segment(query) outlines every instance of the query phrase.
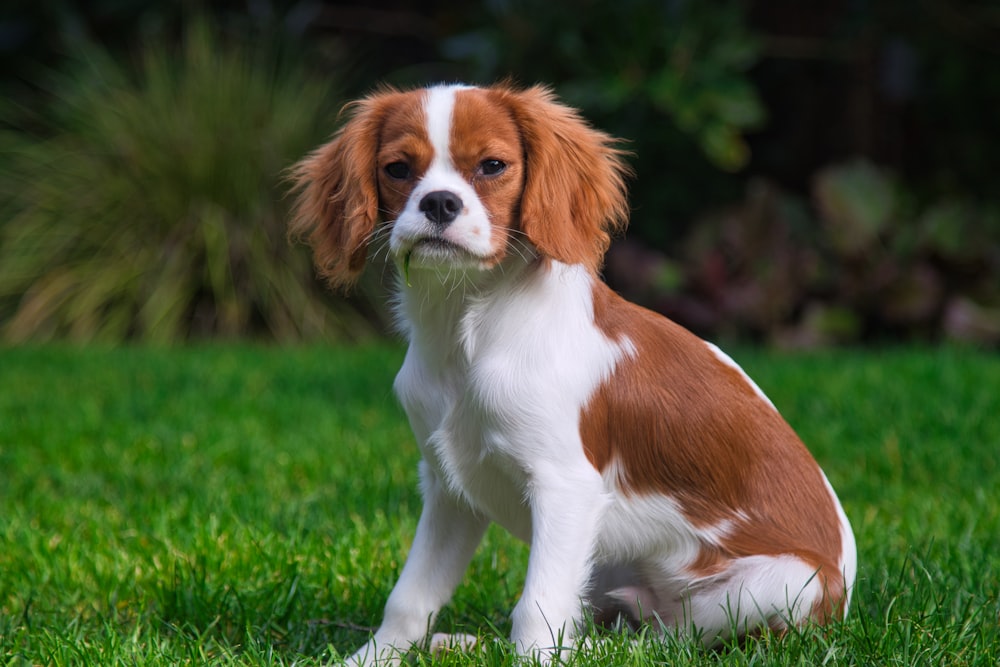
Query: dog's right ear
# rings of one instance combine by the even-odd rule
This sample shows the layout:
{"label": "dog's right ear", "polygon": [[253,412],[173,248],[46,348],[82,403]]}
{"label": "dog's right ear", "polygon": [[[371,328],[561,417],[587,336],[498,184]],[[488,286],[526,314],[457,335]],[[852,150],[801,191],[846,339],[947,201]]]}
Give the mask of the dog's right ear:
{"label": "dog's right ear", "polygon": [[369,242],[374,232],[378,216],[378,188],[376,178],[376,151],[385,105],[379,104],[382,94],[376,94],[345,107],[352,116],[330,141],[310,154],[291,169],[292,190],[297,196],[289,229],[292,238],[306,240],[311,247],[318,272],[335,288],[349,288],[357,279],[365,265]]}

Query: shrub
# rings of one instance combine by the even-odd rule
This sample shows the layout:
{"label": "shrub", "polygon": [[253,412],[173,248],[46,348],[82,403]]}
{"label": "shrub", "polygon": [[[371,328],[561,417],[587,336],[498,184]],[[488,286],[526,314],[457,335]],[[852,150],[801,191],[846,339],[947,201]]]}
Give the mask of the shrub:
{"label": "shrub", "polygon": [[342,300],[331,311],[329,298],[315,280],[307,252],[286,242],[283,170],[321,140],[332,126],[330,83],[311,80],[301,68],[278,56],[275,48],[227,43],[204,22],[187,29],[178,54],[164,45],[149,46],[135,68],[126,67],[98,48],[89,48],[79,59],[77,71],[54,79],[50,113],[28,121],[46,136],[8,135],[3,142],[10,151],[0,170],[0,323],[8,341],[56,339],[117,341],[131,339],[165,342],[208,336],[258,336],[285,340],[326,336],[358,336],[369,327],[352,304]]}
{"label": "shrub", "polygon": [[[814,177],[812,204],[763,180],[752,181],[743,202],[702,217],[683,244],[674,263],[654,253],[627,246],[613,248],[608,264],[609,278],[626,293],[653,306],[700,333],[714,337],[750,337],[786,346],[807,346],[883,339],[954,340],[992,345],[1000,343],[1000,211],[984,202],[951,199],[919,204],[891,173],[862,160],[821,169]],[[681,276],[665,286],[656,283],[665,273]]]}

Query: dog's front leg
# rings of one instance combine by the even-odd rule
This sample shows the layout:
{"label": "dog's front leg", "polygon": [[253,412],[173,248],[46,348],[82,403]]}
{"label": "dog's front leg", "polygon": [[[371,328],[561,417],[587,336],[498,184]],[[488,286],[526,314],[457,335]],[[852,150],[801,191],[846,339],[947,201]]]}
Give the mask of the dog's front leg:
{"label": "dog's front leg", "polygon": [[584,463],[572,469],[552,467],[535,469],[529,493],[532,521],[532,537],[528,568],[523,593],[513,613],[512,639],[520,652],[527,654],[537,653],[544,663],[561,648],[569,648],[582,617],[582,606],[602,514],[607,504],[600,475],[591,467]]}
{"label": "dog's front leg", "polygon": [[440,483],[427,466],[423,466],[424,504],[412,546],[401,574],[386,603],[383,622],[370,641],[347,660],[348,666],[399,664],[403,653],[413,645],[424,641],[438,611],[451,597],[483,536],[487,521],[447,494]]}

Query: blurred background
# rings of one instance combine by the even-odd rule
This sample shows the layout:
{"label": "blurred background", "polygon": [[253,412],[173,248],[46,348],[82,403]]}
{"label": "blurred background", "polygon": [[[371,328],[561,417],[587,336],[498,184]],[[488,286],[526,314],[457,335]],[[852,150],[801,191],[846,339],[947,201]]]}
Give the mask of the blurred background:
{"label": "blurred background", "polygon": [[965,341],[996,348],[1000,343],[1000,5],[992,0],[749,0],[742,2],[679,0],[544,0],[332,2],[19,1],[9,0],[0,9],[0,340],[10,343],[54,340],[171,343],[209,339],[357,341],[388,332],[382,301],[389,282],[385,266],[373,266],[352,295],[333,294],[316,280],[305,248],[287,242],[287,167],[335,131],[339,107],[383,82],[406,87],[440,81],[547,83],[595,125],[626,140],[637,175],[631,185],[632,227],[609,251],[604,276],[622,294],[670,316],[702,336],[794,348],[857,343]]}

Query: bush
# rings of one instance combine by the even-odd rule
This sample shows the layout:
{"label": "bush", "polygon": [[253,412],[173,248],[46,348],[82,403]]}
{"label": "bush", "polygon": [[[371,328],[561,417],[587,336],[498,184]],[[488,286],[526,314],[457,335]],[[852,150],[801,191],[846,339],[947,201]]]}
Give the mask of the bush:
{"label": "bush", "polygon": [[[254,336],[288,340],[330,335],[354,337],[363,334],[369,326],[350,303],[340,302],[331,311],[328,297],[315,280],[307,252],[286,242],[283,169],[319,142],[332,126],[330,83],[310,80],[302,69],[275,55],[274,49],[225,43],[212,28],[200,22],[186,31],[180,54],[158,45],[147,48],[135,72],[96,47],[85,51],[74,74],[54,79],[50,114],[18,122],[21,131],[2,140],[10,154],[0,169],[0,321],[4,338],[14,341],[54,339],[121,341],[126,338],[165,342],[208,336]],[[44,136],[27,137],[26,127],[42,127]]]}
{"label": "bush", "polygon": [[[993,240],[1000,237],[1000,210],[986,203],[953,198],[919,204],[891,173],[862,160],[821,169],[813,179],[811,204],[763,179],[751,182],[743,202],[702,217],[683,244],[674,264],[653,252],[624,244],[612,249],[608,264],[609,278],[626,293],[653,306],[700,333],[713,337],[749,337],[791,347],[885,339],[952,340],[992,345],[1000,344],[1000,251]],[[663,275],[675,277],[663,285]]]}

